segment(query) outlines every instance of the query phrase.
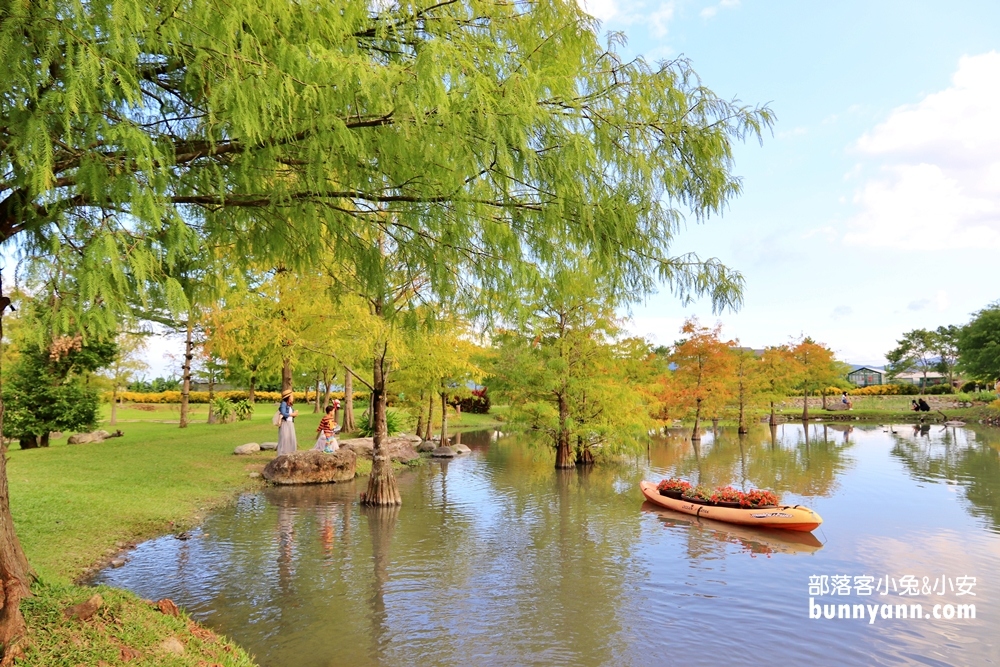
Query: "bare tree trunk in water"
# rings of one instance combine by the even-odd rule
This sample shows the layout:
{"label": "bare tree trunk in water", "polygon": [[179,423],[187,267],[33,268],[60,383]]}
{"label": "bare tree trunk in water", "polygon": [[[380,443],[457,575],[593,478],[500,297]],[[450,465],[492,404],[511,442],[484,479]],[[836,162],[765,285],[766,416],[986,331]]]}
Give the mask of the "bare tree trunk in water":
{"label": "bare tree trunk in water", "polygon": [[[20,610],[20,599],[31,596],[30,585],[35,578],[35,574],[28,563],[16,533],[10,509],[6,464],[7,447],[4,441],[3,430],[4,405],[0,397],[0,643],[5,660],[16,654],[16,642],[25,633],[26,625]],[[0,294],[0,344],[2,344],[2,317],[10,303],[9,298]]]}
{"label": "bare tree trunk in water", "polygon": [[283,358],[281,390],[283,393],[287,391],[292,391],[293,387],[292,380],[292,367],[290,358]]}
{"label": "bare tree trunk in water", "polygon": [[185,350],[183,368],[183,381],[181,399],[179,428],[185,428],[188,426],[189,404],[189,400],[191,380],[191,368],[193,356],[193,321],[191,311],[188,312],[185,345]]}
{"label": "bare tree trunk in water", "polygon": [[415,431],[415,434],[419,437],[423,438],[424,427],[425,423],[425,414],[422,406],[425,393],[421,391],[418,403],[418,418]]}
{"label": "bare tree trunk in water", "polygon": [[589,442],[584,443],[582,436],[578,435],[577,438],[577,442],[576,465],[581,466],[587,466],[594,465],[595,461]]}
{"label": "bare tree trunk in water", "polygon": [[803,421],[807,421],[809,417],[808,416],[808,390],[804,391],[803,413],[802,417]]}
{"label": "bare tree trunk in water", "polygon": [[701,400],[699,397],[696,401],[696,409],[695,420],[691,438],[692,441],[700,441],[701,438],[699,429],[700,425]]}
{"label": "bare tree trunk in water", "polygon": [[316,394],[314,404],[314,414],[320,412],[320,389],[321,375],[319,370],[317,368],[316,375]]}
{"label": "bare tree trunk in water", "polygon": [[745,408],[745,404],[743,399],[741,398],[739,406],[739,415],[738,434],[747,434],[749,430],[746,421]]}
{"label": "bare tree trunk in water", "polygon": [[822,394],[822,408],[823,410],[827,410],[827,395],[825,391]]}
{"label": "bare tree trunk in water", "polygon": [[447,445],[448,432],[447,431],[447,393],[444,389],[444,381],[442,381],[442,390],[440,393],[442,412],[441,432],[440,439],[440,445],[443,446]]}
{"label": "bare tree trunk in water", "polygon": [[424,440],[431,440],[433,428],[433,415],[436,396],[434,391],[430,391],[428,414],[424,437],[423,435]]}
{"label": "bare tree trunk in water", "polygon": [[[373,425],[373,463],[367,491],[362,497],[361,504],[379,506],[400,505],[402,501],[386,445],[387,436],[385,380],[385,358],[387,350],[384,345],[380,355],[374,358],[372,390],[372,411],[369,422]],[[381,308],[376,305],[376,314],[381,316]]]}
{"label": "bare tree trunk in water", "polygon": [[772,400],[770,403],[770,413],[769,426],[775,426],[777,422],[776,421],[776,417],[774,403]]}
{"label": "bare tree trunk in water", "polygon": [[573,468],[575,465],[572,459],[570,446],[568,425],[569,411],[568,401],[565,392],[558,394],[559,426],[557,438],[557,447],[555,468],[560,469]]}
{"label": "bare tree trunk in water", "polygon": [[345,432],[350,432],[355,430],[354,409],[353,380],[353,376],[349,370],[345,366],[345,388],[344,415],[342,429]]}

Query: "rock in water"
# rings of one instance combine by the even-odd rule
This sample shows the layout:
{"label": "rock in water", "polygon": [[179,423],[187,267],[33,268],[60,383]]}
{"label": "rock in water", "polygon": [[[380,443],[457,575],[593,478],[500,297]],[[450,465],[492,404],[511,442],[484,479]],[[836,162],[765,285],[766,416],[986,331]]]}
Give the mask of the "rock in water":
{"label": "rock in water", "polygon": [[422,442],[416,447],[416,451],[421,453],[428,452],[432,452],[436,449],[437,445],[433,442],[428,440]]}
{"label": "rock in water", "polygon": [[279,456],[269,462],[263,471],[263,477],[269,482],[282,485],[341,482],[352,480],[355,475],[356,457],[355,452],[342,448],[332,454],[327,454],[313,450],[295,452],[291,454]]}
{"label": "rock in water", "polygon": [[456,450],[450,446],[445,445],[445,446],[438,447],[431,452],[431,457],[446,458],[450,458],[456,456]]}
{"label": "rock in water", "polygon": [[260,444],[260,450],[265,450],[263,451],[269,450],[273,451],[277,449],[278,442],[265,442]]}
{"label": "rock in water", "polygon": [[450,446],[459,454],[463,454],[470,453],[472,450],[466,445],[460,443]]}
{"label": "rock in water", "polygon": [[246,443],[246,444],[238,446],[234,449],[234,455],[247,455],[255,453],[260,451],[262,449],[258,443]]}
{"label": "rock in water", "polygon": [[70,607],[63,610],[64,617],[71,619],[87,620],[93,616],[103,603],[102,595],[96,594],[84,602]]}

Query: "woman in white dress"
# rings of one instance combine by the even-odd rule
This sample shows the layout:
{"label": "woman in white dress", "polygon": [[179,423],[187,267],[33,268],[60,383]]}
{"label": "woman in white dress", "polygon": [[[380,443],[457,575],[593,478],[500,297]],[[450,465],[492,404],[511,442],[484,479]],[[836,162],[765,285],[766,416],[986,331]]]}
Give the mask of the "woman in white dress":
{"label": "woman in white dress", "polygon": [[293,409],[294,397],[292,391],[287,390],[282,393],[282,399],[279,405],[279,411],[282,417],[279,429],[278,444],[276,452],[278,456],[290,454],[297,451],[297,440],[294,425],[294,417],[298,416],[298,411]]}

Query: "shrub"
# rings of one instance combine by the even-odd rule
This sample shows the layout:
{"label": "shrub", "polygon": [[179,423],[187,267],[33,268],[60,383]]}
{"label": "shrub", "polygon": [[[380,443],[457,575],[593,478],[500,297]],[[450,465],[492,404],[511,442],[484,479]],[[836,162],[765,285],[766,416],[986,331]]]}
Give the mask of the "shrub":
{"label": "shrub", "polygon": [[[409,415],[402,410],[392,409],[386,409],[387,434],[390,436],[397,435],[405,430],[408,420]],[[370,416],[366,411],[357,422],[357,428],[362,437],[373,437],[373,427],[370,423]]]}
{"label": "shrub", "polygon": [[486,388],[481,389],[474,389],[471,396],[459,400],[452,404],[460,406],[462,412],[466,412],[476,414],[488,414],[491,406],[491,402]]}
{"label": "shrub", "polygon": [[982,386],[980,383],[974,381],[970,381],[963,384],[960,388],[961,392],[966,393],[972,393]]}
{"label": "shrub", "polygon": [[[117,394],[120,399],[127,402],[153,404],[173,404],[181,402],[181,391],[170,390],[156,393],[124,391]],[[216,398],[223,398],[233,402],[249,399],[249,392],[244,390],[234,390],[232,391],[220,391],[215,393]],[[279,402],[281,398],[281,392],[256,391],[255,396],[255,402]],[[196,404],[206,404],[210,401],[208,392],[200,391],[190,391],[189,396],[189,403]],[[295,400],[299,402],[309,402],[315,400],[316,391],[308,392],[294,392]],[[354,392],[355,401],[367,400],[368,396],[367,392]],[[111,402],[112,392],[104,392],[101,397],[104,402]],[[342,400],[345,392],[332,392],[331,396]]]}
{"label": "shrub", "polygon": [[236,417],[240,421],[246,421],[251,419],[254,411],[254,404],[250,403],[248,399],[244,399],[233,402],[233,411]]}
{"label": "shrub", "polygon": [[210,403],[213,413],[218,421],[224,423],[232,421],[234,415],[233,404],[226,397],[218,396]]}
{"label": "shrub", "polygon": [[920,393],[919,389],[916,385],[908,384],[884,384],[882,385],[872,385],[851,390],[848,393],[853,396],[901,395],[916,395]]}
{"label": "shrub", "polygon": [[935,395],[954,394],[955,392],[954,388],[947,384],[941,384],[937,385],[933,385],[926,389],[926,393],[930,395]]}

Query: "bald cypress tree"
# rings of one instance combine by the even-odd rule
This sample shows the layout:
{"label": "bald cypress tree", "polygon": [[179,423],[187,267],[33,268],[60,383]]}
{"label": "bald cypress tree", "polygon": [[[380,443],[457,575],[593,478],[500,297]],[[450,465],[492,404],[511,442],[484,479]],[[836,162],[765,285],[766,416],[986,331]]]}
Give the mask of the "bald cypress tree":
{"label": "bald cypress tree", "polygon": [[[437,297],[451,298],[465,280],[481,294],[509,295],[509,286],[570,247],[583,252],[622,289],[647,290],[663,279],[685,296],[706,292],[723,301],[735,301],[739,284],[717,264],[673,252],[670,242],[685,215],[700,221],[740,192],[740,181],[732,174],[731,142],[761,133],[772,121],[770,111],[720,99],[704,87],[683,59],[657,65],[621,58],[613,40],[606,45],[574,0],[513,3],[500,0],[420,0],[389,5],[348,1],[277,3],[201,0],[164,4],[133,0],[11,0],[0,19],[0,243],[33,257],[64,258],[79,277],[80,297],[61,304],[79,320],[87,303],[101,305],[87,314],[93,334],[111,330],[142,283],[160,279],[182,308],[184,291],[162,266],[195,237],[233,262],[300,270],[324,261],[352,267],[353,290],[377,296],[386,282],[381,239],[391,241],[395,258],[420,269]],[[0,642],[19,632],[18,597],[28,593],[26,564],[10,523],[3,464],[0,456],[0,577],[6,597],[0,612]],[[374,502],[400,502],[391,471],[376,470],[381,485]],[[154,235],[169,249],[163,258],[136,241]]]}

